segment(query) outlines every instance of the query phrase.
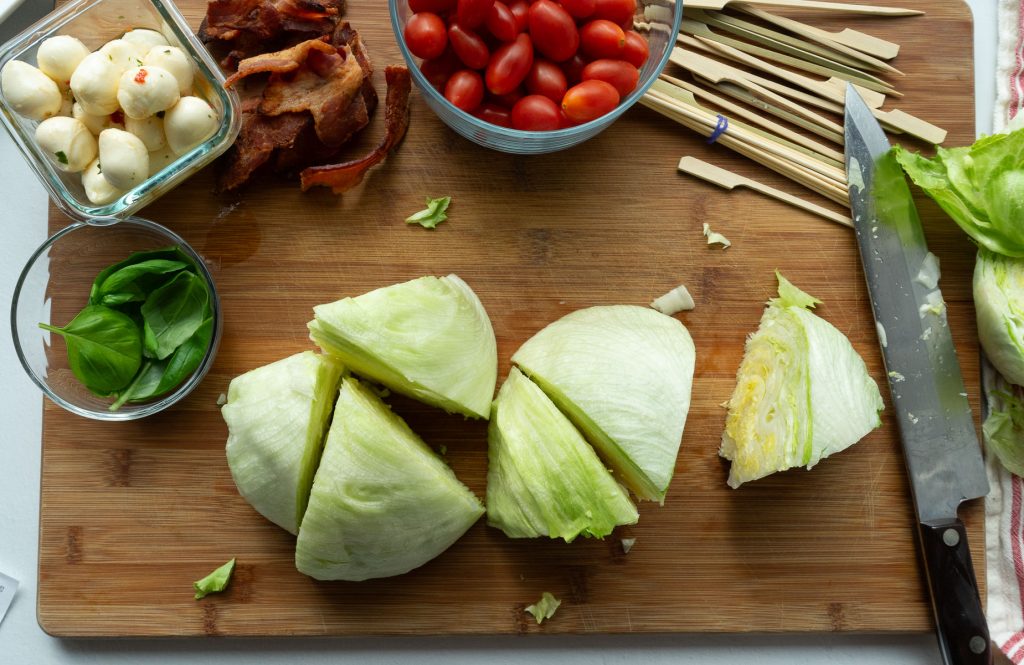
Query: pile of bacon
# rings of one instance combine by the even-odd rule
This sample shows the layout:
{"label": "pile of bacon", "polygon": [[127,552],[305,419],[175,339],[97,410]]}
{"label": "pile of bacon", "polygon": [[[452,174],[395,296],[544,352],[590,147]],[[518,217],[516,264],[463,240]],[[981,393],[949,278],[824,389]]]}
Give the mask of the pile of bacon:
{"label": "pile of bacon", "polygon": [[371,82],[372,65],[357,32],[341,19],[346,0],[211,0],[199,36],[214,52],[223,55],[221,65],[233,73],[227,80],[226,87],[239,87],[244,104],[240,135],[224,159],[225,167],[220,176],[220,189],[231,190],[243,185],[256,172],[264,167],[282,173],[299,173],[303,191],[315,185],[330,187],[339,194],[361,183],[368,169],[381,162],[404,137],[409,121],[410,76],[406,66],[386,67],[385,137],[371,153],[354,161],[335,163],[347,142],[368,124],[379,100]]}

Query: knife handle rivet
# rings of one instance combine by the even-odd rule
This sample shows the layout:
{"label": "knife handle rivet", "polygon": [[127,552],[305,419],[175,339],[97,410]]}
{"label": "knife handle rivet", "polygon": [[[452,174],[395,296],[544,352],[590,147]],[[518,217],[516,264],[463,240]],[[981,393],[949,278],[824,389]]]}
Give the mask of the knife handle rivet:
{"label": "knife handle rivet", "polygon": [[945,544],[950,547],[954,547],[958,545],[960,541],[960,536],[957,530],[952,528],[948,528],[943,532],[942,539]]}
{"label": "knife handle rivet", "polygon": [[986,640],[981,636],[976,635],[969,640],[969,648],[972,653],[980,655],[985,651],[987,644]]}

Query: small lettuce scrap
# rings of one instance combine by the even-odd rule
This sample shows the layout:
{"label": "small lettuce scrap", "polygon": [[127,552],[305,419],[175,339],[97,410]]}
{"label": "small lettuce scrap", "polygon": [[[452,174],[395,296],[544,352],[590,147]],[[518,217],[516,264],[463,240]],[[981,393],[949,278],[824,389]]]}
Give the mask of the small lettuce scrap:
{"label": "small lettuce scrap", "polygon": [[212,593],[217,593],[222,592],[227,588],[234,570],[236,559],[233,558],[203,578],[194,582],[193,586],[195,593],[194,599],[199,600]]}
{"label": "small lettuce scrap", "polygon": [[983,247],[998,254],[1013,257],[1024,257],[1024,143],[1024,128],[1008,133],[982,137],[969,147],[937,148],[936,156],[930,159],[896,145],[893,149],[897,160],[913,181],[920,187],[970,236]]}
{"label": "small lettuce scrap", "polygon": [[457,479],[451,469],[377,395],[353,377],[345,377],[342,383],[320,465],[317,470],[308,506],[299,530],[295,558],[297,570],[316,579],[357,581],[403,574],[437,557],[463,535],[485,511],[477,497]]}
{"label": "small lettuce scrap", "polygon": [[1024,260],[1001,256],[980,248],[976,262],[973,281],[973,294],[975,303],[979,340],[989,360],[1005,379],[1017,385],[1024,385]]}
{"label": "small lettuce scrap", "polygon": [[769,301],[758,329],[747,341],[744,356],[737,374],[737,385],[727,405],[728,413],[719,454],[732,462],[728,483],[733,488],[776,472],[800,466],[812,467],[822,459],[854,444],[879,425],[883,403],[877,385],[869,375],[863,361],[845,336],[829,323],[809,311],[821,302],[797,288],[777,272],[779,297]]}
{"label": "small lettuce scrap", "polygon": [[306,351],[252,370],[232,380],[221,412],[229,431],[226,447],[227,462],[239,492],[261,515],[293,534],[297,534],[307,503],[315,472],[320,460],[322,444],[343,369],[334,358]]}
{"label": "small lettuce scrap", "polygon": [[439,278],[430,276],[378,289],[362,295],[314,307],[315,319],[308,324],[312,340],[326,353],[338,358],[353,372],[383,384],[393,390],[432,405],[473,418],[488,419],[497,379],[497,350],[494,332],[486,312],[473,290],[454,274]]}
{"label": "small lettuce scrap", "polygon": [[533,615],[538,625],[542,624],[544,620],[550,619],[561,605],[561,601],[549,592],[543,592],[541,599],[537,602],[526,607],[525,611]]}
{"label": "small lettuce scrap", "polygon": [[993,408],[983,424],[983,433],[987,451],[994,453],[1004,467],[1015,475],[1024,476],[1024,402],[1008,393],[1000,391],[996,393],[1002,408]]}
{"label": "small lettuce scrap", "polygon": [[601,538],[611,533],[618,524],[636,524],[639,514],[624,490],[612,477],[582,436],[544,393],[518,370],[513,367],[495,402],[489,427],[488,471],[486,504],[489,525],[500,529],[511,538],[552,537],[571,542],[579,535]]}

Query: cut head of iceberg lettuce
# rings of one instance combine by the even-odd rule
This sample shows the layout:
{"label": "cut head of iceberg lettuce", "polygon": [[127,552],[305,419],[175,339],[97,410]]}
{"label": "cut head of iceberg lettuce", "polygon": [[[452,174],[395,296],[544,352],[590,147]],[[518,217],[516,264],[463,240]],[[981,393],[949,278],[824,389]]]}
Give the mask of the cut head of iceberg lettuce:
{"label": "cut head of iceberg lettuce", "polygon": [[617,525],[637,523],[638,514],[623,488],[615,481],[582,436],[542,391],[514,367],[495,400],[489,427],[487,506],[488,523],[514,538],[542,537],[561,538],[570,543],[579,534],[601,538],[611,533]]}
{"label": "cut head of iceberg lettuce", "polygon": [[497,356],[495,336],[489,318],[475,293],[456,275],[439,278],[430,276],[375,290],[356,297],[314,307],[315,319],[308,324],[313,341],[327,353],[337,357],[354,372],[383,384],[395,391],[449,411],[484,419],[488,417],[497,377]]}
{"label": "cut head of iceberg lettuce", "polygon": [[993,366],[1010,382],[1019,385],[1024,385],[1024,259],[1001,256],[982,248],[978,252],[973,281],[973,292],[976,311],[979,340]]}
{"label": "cut head of iceberg lettuce", "polygon": [[234,480],[242,496],[262,515],[293,534],[297,534],[320,456],[323,438],[343,367],[333,358],[306,351],[255,369],[233,379],[228,390],[227,403],[220,409],[229,431],[226,447],[227,460]]}
{"label": "cut head of iceberg lettuce", "polygon": [[345,377],[342,385],[307,509],[300,527],[296,550],[297,570],[316,579],[357,581],[402,574],[429,562],[453,544],[485,511],[476,496],[457,479],[451,469],[371,391],[353,377]]}
{"label": "cut head of iceberg lettuce", "polygon": [[868,374],[864,363],[845,336],[829,323],[808,311],[819,302],[778,274],[779,297],[771,300],[758,329],[748,340],[733,394],[727,404],[728,413],[719,454],[732,461],[728,483],[732,487],[790,468],[804,466],[809,469],[822,459],[851,446],[880,424],[879,412],[884,408],[878,387]]}
{"label": "cut head of iceberg lettuce", "polygon": [[672,477],[689,408],[696,351],[689,333],[678,320],[642,306],[595,306],[574,312],[542,329],[513,355],[512,361],[541,388],[584,434],[621,481],[641,499],[663,501]]}

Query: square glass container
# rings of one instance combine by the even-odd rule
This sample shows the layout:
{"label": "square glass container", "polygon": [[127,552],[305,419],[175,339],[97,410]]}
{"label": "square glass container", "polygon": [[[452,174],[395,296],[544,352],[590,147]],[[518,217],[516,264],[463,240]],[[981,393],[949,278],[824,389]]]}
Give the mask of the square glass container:
{"label": "square glass container", "polygon": [[211,162],[231,145],[238,133],[241,119],[240,104],[237,93],[224,89],[224,77],[216,63],[190,29],[184,17],[169,0],[73,0],[40,20],[0,48],[0,69],[14,58],[35,65],[38,46],[44,39],[59,35],[73,36],[93,50],[135,28],[146,28],[161,32],[172,45],[178,45],[192,61],[194,68],[193,94],[204,98],[219,116],[220,122],[215,134],[109,204],[98,206],[88,201],[78,173],[65,173],[57,169],[35,142],[35,130],[38,122],[22,117],[13,110],[0,89],[0,119],[47,190],[54,203],[74,220],[123,219],[147,205]]}

